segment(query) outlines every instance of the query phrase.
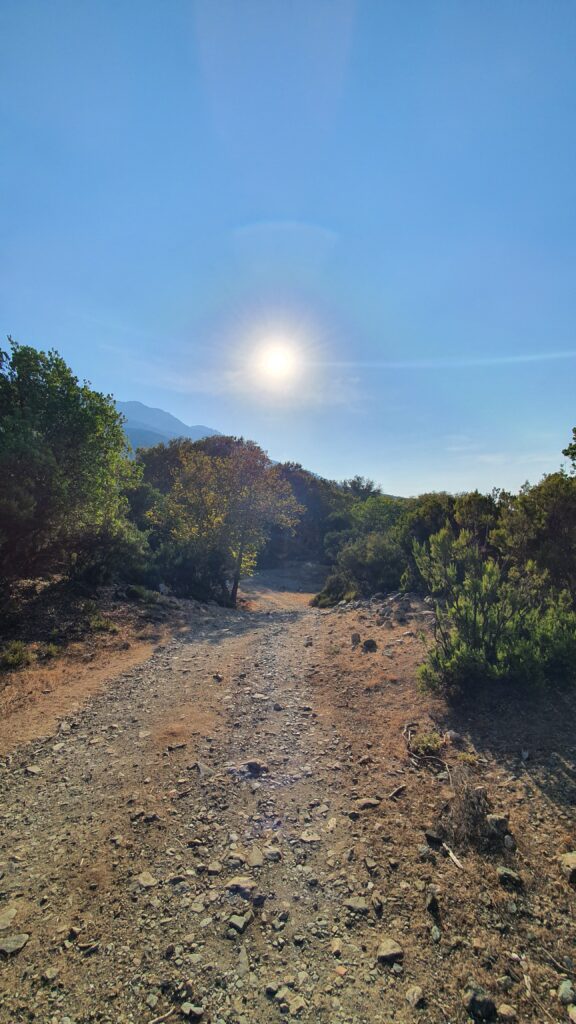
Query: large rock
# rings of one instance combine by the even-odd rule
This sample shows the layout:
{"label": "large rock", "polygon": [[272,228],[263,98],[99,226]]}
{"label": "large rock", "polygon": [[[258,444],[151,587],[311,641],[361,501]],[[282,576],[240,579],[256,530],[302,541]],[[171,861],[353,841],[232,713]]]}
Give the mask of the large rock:
{"label": "large rock", "polygon": [[576,998],[572,981],[568,979],[564,979],[560,984],[557,991],[558,997],[563,1005],[567,1006],[574,1003]]}
{"label": "large rock", "polygon": [[311,829],[307,829],[302,832],[300,836],[300,841],[308,844],[317,843],[322,841],[322,836],[317,832]]}
{"label": "large rock", "polygon": [[245,762],[243,768],[251,777],[258,777],[269,772],[269,768],[267,763],[257,758],[253,757]]}
{"label": "large rock", "polygon": [[183,1016],[192,1021],[199,1021],[203,1018],[205,1010],[202,1006],[193,1004],[187,1001],[182,1003],[180,1009]]}
{"label": "large rock", "polygon": [[226,883],[226,887],[229,891],[237,893],[246,899],[250,898],[256,888],[256,882],[248,876],[235,876]]}
{"label": "large rock", "polygon": [[379,963],[386,964],[392,964],[400,962],[404,959],[404,952],[401,946],[394,940],[388,937],[384,937],[380,941],[377,952],[377,959]]}
{"label": "large rock", "polygon": [[470,984],[462,991],[462,1002],[467,1012],[475,1021],[488,1022],[496,1019],[496,1006],[493,1000],[482,987],[474,984]]}
{"label": "large rock", "polygon": [[276,847],[272,846],[264,847],[264,856],[267,862],[279,862],[282,858],[282,853],[280,849]]}
{"label": "large rock", "polygon": [[19,952],[26,944],[29,941],[30,935],[26,933],[13,933],[11,934],[5,935],[0,938],[0,951],[8,955],[9,955]]}
{"label": "large rock", "polygon": [[576,850],[562,855],[557,858],[560,865],[562,872],[571,884],[576,882]]}
{"label": "large rock", "polygon": [[420,986],[415,985],[407,989],[406,994],[406,1001],[414,1008],[418,1008],[423,1006],[425,1002],[423,990]]}
{"label": "large rock", "polygon": [[151,873],[147,871],[143,871],[137,876],[137,880],[141,887],[146,888],[152,888],[158,884],[157,880]]}
{"label": "large rock", "polygon": [[231,915],[228,922],[232,929],[241,934],[243,934],[246,929],[253,919],[255,917],[250,909],[246,914],[242,915],[236,914]]}
{"label": "large rock", "polygon": [[511,1024],[517,1020],[517,1013],[514,1007],[504,1003],[499,1005],[497,1011],[498,1021],[507,1022]]}
{"label": "large rock", "polygon": [[250,971],[250,963],[246,947],[242,945],[239,952],[237,971],[240,978],[245,977]]}
{"label": "large rock", "polygon": [[17,914],[17,908],[9,905],[0,910],[0,931],[3,931],[9,928]]}
{"label": "large rock", "polygon": [[264,862],[264,855],[262,850],[258,846],[253,846],[246,856],[246,862],[249,867],[253,868],[258,867],[262,867]]}
{"label": "large rock", "polygon": [[523,881],[520,875],[510,868],[503,866],[499,866],[497,869],[497,874],[499,882],[504,886],[508,888],[519,889],[523,888]]}
{"label": "large rock", "polygon": [[364,897],[353,897],[346,899],[344,904],[347,910],[351,911],[353,913],[364,915],[368,913],[369,909],[369,905]]}

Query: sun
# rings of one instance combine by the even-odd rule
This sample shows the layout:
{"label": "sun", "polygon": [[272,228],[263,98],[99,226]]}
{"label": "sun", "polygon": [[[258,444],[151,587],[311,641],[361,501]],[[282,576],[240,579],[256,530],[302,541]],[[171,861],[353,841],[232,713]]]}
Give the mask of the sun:
{"label": "sun", "polygon": [[294,381],[301,367],[301,360],[296,345],[288,340],[272,338],[263,342],[256,351],[255,364],[256,375],[261,382],[271,387],[285,385]]}

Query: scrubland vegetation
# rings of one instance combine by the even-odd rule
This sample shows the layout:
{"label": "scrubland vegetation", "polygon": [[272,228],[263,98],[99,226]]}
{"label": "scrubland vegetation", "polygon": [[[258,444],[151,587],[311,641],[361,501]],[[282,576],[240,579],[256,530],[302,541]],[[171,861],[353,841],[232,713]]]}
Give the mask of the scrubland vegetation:
{"label": "scrubland vegetation", "polygon": [[194,443],[185,439],[132,454],[112,399],[79,382],[59,355],[12,344],[11,353],[0,353],[0,470],[4,484],[0,497],[0,594],[7,611],[19,580],[49,574],[88,585],[115,579],[153,589],[162,582],[178,594],[235,603],[239,576],[250,571],[273,526],[290,533],[300,511],[289,484],[257,444],[237,438],[216,437]]}
{"label": "scrubland vegetation", "polygon": [[[469,690],[489,683],[565,686],[575,682],[576,664],[576,476],[558,470],[516,494],[500,491],[454,495],[438,492],[405,499],[382,494],[376,485],[360,476],[341,483],[323,480],[294,463],[274,464],[256,443],[219,435],[197,442],[179,440],[131,453],[112,397],[101,395],[79,381],[57,352],[45,353],[10,342],[10,352],[0,352],[0,596],[5,622],[18,613],[16,596],[23,581],[41,577],[86,589],[113,579],[128,586],[134,599],[156,593],[161,584],[177,595],[235,605],[240,577],[256,568],[306,559],[327,565],[327,582],[314,601],[321,608],[387,591],[404,590],[430,596],[436,611],[435,642],[421,671],[422,685],[450,693]],[[3,668],[24,666],[28,653],[12,641],[3,647]],[[576,465],[576,433],[564,453]]]}
{"label": "scrubland vegetation", "polygon": [[[561,471],[547,475],[535,486],[527,485],[516,495],[500,490],[488,495],[473,492],[454,496],[438,492],[404,500],[372,494],[351,507],[348,527],[330,539],[335,565],[317,602],[323,607],[338,601],[398,588],[432,596],[436,614],[435,643],[420,674],[423,685],[449,692],[468,690],[492,681],[532,685],[568,685],[574,681],[576,660],[575,572],[576,568],[576,478]],[[574,460],[574,444],[563,452]]]}

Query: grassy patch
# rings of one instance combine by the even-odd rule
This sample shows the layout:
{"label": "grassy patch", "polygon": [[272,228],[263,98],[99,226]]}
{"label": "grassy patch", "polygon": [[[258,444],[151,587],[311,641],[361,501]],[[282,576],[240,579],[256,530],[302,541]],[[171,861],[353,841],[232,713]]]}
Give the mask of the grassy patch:
{"label": "grassy patch", "polygon": [[88,618],[88,624],[91,631],[96,632],[104,632],[112,634],[117,634],[119,630],[115,623],[109,618],[98,613]]}
{"label": "grassy patch", "polygon": [[410,746],[411,751],[418,756],[433,756],[438,755],[442,747],[443,743],[442,737],[435,730],[430,730],[416,735],[411,741]]}
{"label": "grassy patch", "polygon": [[118,628],[112,620],[108,616],[103,615],[95,601],[86,601],[82,609],[85,628],[91,632],[104,632],[112,634],[118,633]]}
{"label": "grassy patch", "polygon": [[47,643],[42,645],[39,651],[39,656],[43,659],[48,660],[56,657],[60,652],[61,648],[55,643]]}
{"label": "grassy patch", "polygon": [[7,643],[0,651],[0,668],[9,671],[20,669],[30,664],[33,660],[33,654],[22,641],[14,640]]}
{"label": "grassy patch", "polygon": [[471,752],[460,752],[457,756],[457,760],[461,763],[471,768],[477,767],[478,763],[478,758],[476,754]]}
{"label": "grassy patch", "polygon": [[142,585],[132,584],[126,587],[126,595],[128,599],[141,602],[150,605],[156,604],[159,602],[161,595],[156,591],[151,590]]}

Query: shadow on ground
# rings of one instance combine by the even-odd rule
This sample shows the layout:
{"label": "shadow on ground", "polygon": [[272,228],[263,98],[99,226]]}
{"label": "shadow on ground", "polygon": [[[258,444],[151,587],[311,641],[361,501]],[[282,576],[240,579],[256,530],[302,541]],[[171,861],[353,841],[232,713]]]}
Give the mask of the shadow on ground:
{"label": "shadow on ground", "polygon": [[552,802],[565,808],[576,807],[576,697],[571,693],[558,691],[538,693],[515,689],[505,693],[492,691],[480,698],[461,700],[448,708],[443,719],[443,728],[452,729],[469,738],[478,754],[495,756],[519,777],[527,775],[532,783]]}

